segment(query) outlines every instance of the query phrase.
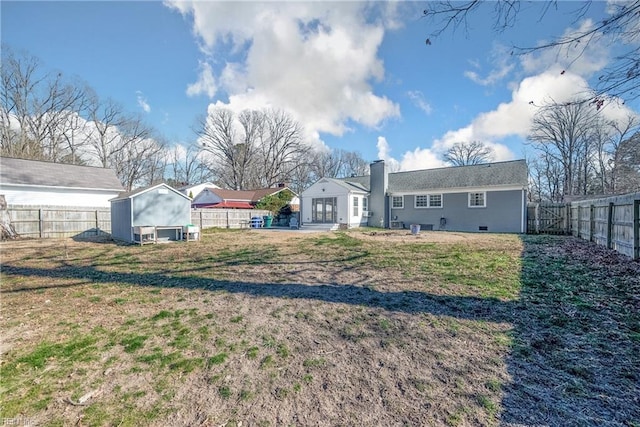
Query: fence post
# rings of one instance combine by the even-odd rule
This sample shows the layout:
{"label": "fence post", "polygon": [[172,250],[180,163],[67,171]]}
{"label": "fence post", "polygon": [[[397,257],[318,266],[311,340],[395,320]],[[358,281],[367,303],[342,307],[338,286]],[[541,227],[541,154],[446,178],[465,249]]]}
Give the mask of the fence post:
{"label": "fence post", "polygon": [[204,229],[203,224],[203,213],[201,209],[199,212],[200,229],[202,231]]}
{"label": "fence post", "polygon": [[594,241],[595,221],[595,207],[592,203],[592,205],[590,205],[589,218],[589,241],[592,242]]}
{"label": "fence post", "polygon": [[39,226],[39,238],[42,238],[43,236],[43,211],[40,207],[39,212],[38,220]]}
{"label": "fence post", "polygon": [[96,224],[95,231],[96,229],[95,233],[97,237],[99,234],[99,216],[97,208],[95,211],[95,222]]}
{"label": "fence post", "polygon": [[540,232],[540,204],[538,201],[535,206],[535,230],[535,234],[539,234]]}
{"label": "fence post", "polygon": [[614,206],[615,206],[613,202],[610,202],[609,205],[608,215],[607,226],[607,248],[612,250],[613,246],[612,242],[613,228],[613,216]]}
{"label": "fence post", "polygon": [[640,200],[634,200],[633,213],[633,259],[640,259]]}

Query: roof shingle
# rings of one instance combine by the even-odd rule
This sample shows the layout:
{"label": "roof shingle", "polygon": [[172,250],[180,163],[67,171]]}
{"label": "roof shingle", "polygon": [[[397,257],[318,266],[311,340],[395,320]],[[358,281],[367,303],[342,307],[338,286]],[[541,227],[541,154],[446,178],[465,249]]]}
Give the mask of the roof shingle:
{"label": "roof shingle", "polygon": [[113,170],[104,168],[56,163],[41,161],[0,157],[0,183],[5,184],[41,186],[109,190],[122,191],[123,187]]}

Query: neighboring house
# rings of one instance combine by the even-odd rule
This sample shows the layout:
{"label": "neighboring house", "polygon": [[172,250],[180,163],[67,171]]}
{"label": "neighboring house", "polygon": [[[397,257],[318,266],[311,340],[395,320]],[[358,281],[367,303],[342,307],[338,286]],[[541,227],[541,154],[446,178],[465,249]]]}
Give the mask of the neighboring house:
{"label": "neighboring house", "polygon": [[110,207],[109,200],[118,195],[124,189],[113,170],[98,167],[82,166],[31,160],[0,157],[0,194],[4,195],[8,205],[45,205],[79,207]]}
{"label": "neighboring house", "polygon": [[192,202],[192,207],[197,208],[222,208],[245,209],[254,209],[256,204],[263,198],[267,196],[276,194],[288,188],[284,185],[273,188],[268,188],[253,190],[240,190],[240,191],[215,188],[205,188]]}
{"label": "neighboring house", "polygon": [[178,189],[182,193],[194,199],[206,188],[214,188],[218,189],[221,188],[212,183],[207,182],[203,183],[194,185],[184,186]]}
{"label": "neighboring house", "polygon": [[526,193],[528,185],[528,172],[525,160],[518,160],[469,166],[462,166],[392,173],[387,172],[384,161],[377,161],[371,164],[371,175],[340,179],[323,178],[302,193],[302,223],[338,223],[351,227],[363,225],[391,228],[409,228],[411,224],[420,224],[422,229],[433,230],[506,232],[522,233],[526,232]]}
{"label": "neighboring house", "polygon": [[141,236],[136,236],[135,229],[142,226],[158,228],[157,237],[179,240],[183,227],[191,223],[191,198],[165,184],[161,183],[153,186],[119,194],[116,198],[111,199],[111,234],[114,239],[130,242],[140,240]]}

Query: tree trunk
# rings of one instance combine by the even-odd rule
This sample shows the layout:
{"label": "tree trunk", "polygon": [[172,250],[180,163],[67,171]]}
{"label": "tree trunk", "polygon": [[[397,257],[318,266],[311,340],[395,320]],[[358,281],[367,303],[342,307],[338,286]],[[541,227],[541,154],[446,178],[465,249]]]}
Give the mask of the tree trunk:
{"label": "tree trunk", "polygon": [[0,195],[0,218],[1,240],[14,239],[19,237],[11,223],[11,219],[8,212],[6,200],[4,195]]}

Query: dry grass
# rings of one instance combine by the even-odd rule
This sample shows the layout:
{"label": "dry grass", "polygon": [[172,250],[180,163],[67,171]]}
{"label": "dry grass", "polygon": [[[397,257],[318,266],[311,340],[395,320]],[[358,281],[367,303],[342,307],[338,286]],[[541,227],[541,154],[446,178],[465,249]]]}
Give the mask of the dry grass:
{"label": "dry grass", "polygon": [[241,232],[215,231],[205,234],[202,242],[151,246],[118,246],[111,242],[25,241],[1,243],[2,254],[2,410],[0,417],[27,419],[45,425],[409,425],[631,425],[640,422],[639,385],[638,264],[570,239],[458,233],[423,233],[417,238],[404,232],[360,231],[311,235],[247,230]]}

